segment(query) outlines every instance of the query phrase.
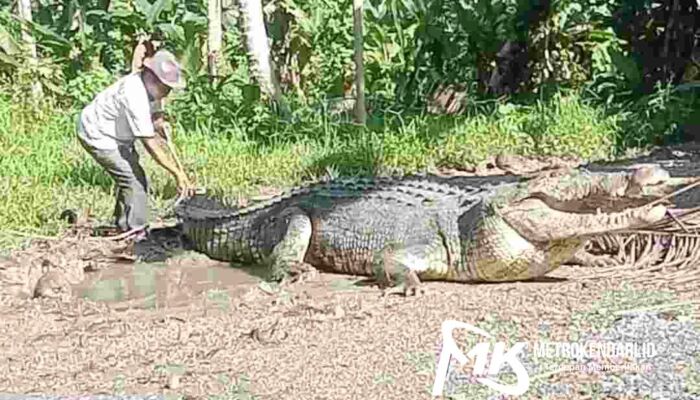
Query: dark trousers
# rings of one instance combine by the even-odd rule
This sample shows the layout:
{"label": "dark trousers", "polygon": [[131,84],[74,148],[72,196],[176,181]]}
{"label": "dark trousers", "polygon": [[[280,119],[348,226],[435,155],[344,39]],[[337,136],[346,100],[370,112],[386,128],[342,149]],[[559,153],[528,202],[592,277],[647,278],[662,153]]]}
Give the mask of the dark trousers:
{"label": "dark trousers", "polygon": [[103,150],[97,149],[85,143],[79,138],[82,145],[93,158],[114,180],[117,186],[116,201],[114,216],[116,226],[123,231],[142,228],[146,228],[148,223],[148,183],[144,170],[139,162],[140,157],[134,146],[121,146],[116,150]]}

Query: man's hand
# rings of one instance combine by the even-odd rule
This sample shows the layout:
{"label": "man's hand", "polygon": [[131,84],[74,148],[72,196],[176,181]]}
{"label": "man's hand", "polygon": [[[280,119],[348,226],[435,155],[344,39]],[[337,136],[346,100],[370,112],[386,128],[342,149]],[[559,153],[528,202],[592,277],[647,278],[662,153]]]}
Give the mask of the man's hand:
{"label": "man's hand", "polygon": [[197,190],[195,186],[191,182],[187,176],[183,172],[176,177],[177,185],[177,190],[180,196],[186,197],[190,197],[195,195]]}

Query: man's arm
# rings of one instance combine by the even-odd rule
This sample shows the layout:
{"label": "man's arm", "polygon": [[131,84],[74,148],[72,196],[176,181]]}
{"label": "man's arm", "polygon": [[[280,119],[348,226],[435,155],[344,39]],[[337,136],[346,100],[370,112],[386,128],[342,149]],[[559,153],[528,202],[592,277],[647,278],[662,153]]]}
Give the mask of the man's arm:
{"label": "man's arm", "polygon": [[142,38],[134,49],[134,53],[132,59],[132,73],[139,72],[142,68],[144,59],[154,56],[155,50],[153,43],[149,40],[143,40]]}
{"label": "man's arm", "polygon": [[189,179],[184,171],[179,168],[171,153],[167,149],[165,145],[165,139],[160,135],[158,134],[152,137],[145,137],[141,139],[144,146],[149,153],[156,161],[159,164],[173,175],[177,181],[178,187],[185,190],[189,190],[191,186]]}
{"label": "man's arm", "polygon": [[161,110],[157,110],[152,113],[152,122],[154,127],[154,131],[162,137],[165,138],[165,127],[164,127],[167,122],[165,119],[165,113]]}
{"label": "man's arm", "polygon": [[164,107],[164,98],[151,103],[151,118],[154,130],[156,134],[151,138],[146,138],[150,143],[143,140],[144,145],[153,158],[168,171],[175,176],[178,184],[178,189],[188,196],[194,194],[194,189],[191,184],[176,155],[168,133],[169,127],[168,123],[165,118]]}

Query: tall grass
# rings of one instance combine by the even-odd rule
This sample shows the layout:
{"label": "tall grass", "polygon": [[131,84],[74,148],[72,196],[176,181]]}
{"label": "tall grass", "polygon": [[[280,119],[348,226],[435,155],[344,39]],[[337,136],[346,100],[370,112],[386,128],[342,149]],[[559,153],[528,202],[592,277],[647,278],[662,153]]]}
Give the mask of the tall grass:
{"label": "tall grass", "polygon": [[[316,114],[273,131],[259,131],[254,138],[241,128],[230,127],[224,132],[186,131],[181,125],[175,125],[175,141],[184,165],[199,184],[220,195],[243,196],[252,194],[265,186],[286,187],[330,173],[334,175],[362,174],[409,173],[440,167],[466,167],[484,160],[487,156],[501,153],[522,154],[566,154],[592,158],[606,157],[612,154],[618,127],[616,119],[586,105],[575,95],[557,97],[533,106],[500,106],[493,112],[460,117],[421,116],[388,118],[367,128],[333,122],[324,116]],[[80,209],[89,208],[98,219],[109,220],[113,208],[112,181],[89,157],[75,139],[75,110],[63,109],[51,104],[27,107],[0,95],[0,191],[4,206],[0,208],[0,231],[10,230],[41,234],[53,234],[63,226],[58,217],[65,208]],[[153,216],[162,216],[175,193],[174,180],[142,151],[142,159],[150,179],[153,201]]]}

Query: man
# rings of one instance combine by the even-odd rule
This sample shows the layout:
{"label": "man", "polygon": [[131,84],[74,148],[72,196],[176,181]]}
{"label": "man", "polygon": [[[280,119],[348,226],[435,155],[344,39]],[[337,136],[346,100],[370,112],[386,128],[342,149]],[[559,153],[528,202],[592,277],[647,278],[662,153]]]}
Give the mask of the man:
{"label": "man", "polygon": [[171,90],[183,89],[185,85],[180,66],[170,52],[161,49],[151,57],[143,60],[143,69],[123,77],[100,93],[83,110],[80,116],[77,129],[79,141],[97,163],[107,171],[117,184],[116,204],[114,214],[116,227],[119,231],[134,234],[135,242],[145,238],[148,224],[148,186],[145,173],[139,162],[139,156],[135,148],[135,140],[139,139],[152,157],[175,177],[179,194],[187,196],[194,194],[194,189],[185,172],[179,168],[174,154],[169,152],[165,139],[166,123],[162,117],[161,103]]}

